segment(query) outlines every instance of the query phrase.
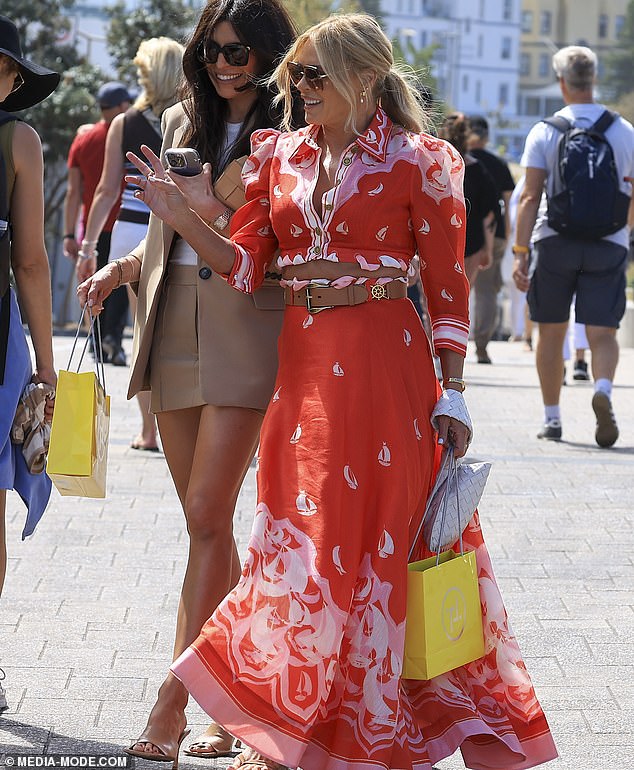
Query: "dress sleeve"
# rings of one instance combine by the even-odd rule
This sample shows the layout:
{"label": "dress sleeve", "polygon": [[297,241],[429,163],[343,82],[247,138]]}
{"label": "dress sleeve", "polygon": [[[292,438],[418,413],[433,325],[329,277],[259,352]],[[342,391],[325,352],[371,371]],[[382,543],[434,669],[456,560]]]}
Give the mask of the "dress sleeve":
{"label": "dress sleeve", "polygon": [[435,350],[448,348],[465,356],[469,329],[468,301],[469,287],[464,268],[465,230],[466,215],[463,190],[464,162],[458,151],[445,141],[421,133],[416,149],[416,169],[412,176],[411,199],[411,221],[420,259],[421,277],[428,303]]}
{"label": "dress sleeve", "polygon": [[278,249],[278,242],[270,222],[270,208],[269,185],[274,155],[280,132],[272,129],[263,129],[253,133],[251,139],[252,153],[243,167],[242,178],[245,185],[246,204],[236,211],[231,220],[231,237],[235,252],[235,260],[227,279],[234,288],[245,293],[253,293],[263,281],[266,267]]}

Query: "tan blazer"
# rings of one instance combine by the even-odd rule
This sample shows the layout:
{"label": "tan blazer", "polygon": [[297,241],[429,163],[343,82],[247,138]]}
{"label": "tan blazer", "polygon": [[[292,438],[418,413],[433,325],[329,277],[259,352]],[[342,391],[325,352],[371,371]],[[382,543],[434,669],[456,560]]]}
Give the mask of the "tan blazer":
{"label": "tan blazer", "polygon": [[[272,310],[258,310],[252,296],[243,294],[230,287],[222,277],[211,270],[207,264],[198,260],[198,332],[200,375],[202,396],[206,403],[221,406],[240,406],[265,410],[272,394],[277,368],[277,341],[282,321],[283,296],[280,287],[265,289],[267,298],[272,295],[274,300],[257,304],[279,308]],[[175,232],[156,217],[151,214],[146,239],[133,251],[142,261],[141,274],[137,290],[138,300],[134,331],[133,356],[128,399],[140,391],[150,389],[150,356],[158,306],[171,248]],[[163,118],[163,144],[161,152],[181,144],[186,117],[179,103],[167,110]]]}

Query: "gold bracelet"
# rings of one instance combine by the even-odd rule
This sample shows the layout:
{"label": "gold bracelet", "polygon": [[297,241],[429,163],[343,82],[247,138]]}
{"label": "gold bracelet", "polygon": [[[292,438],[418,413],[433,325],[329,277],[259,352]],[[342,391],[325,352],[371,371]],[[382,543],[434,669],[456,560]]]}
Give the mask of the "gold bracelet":
{"label": "gold bracelet", "polygon": [[515,255],[528,255],[530,252],[530,248],[527,246],[522,246],[515,243],[512,247],[512,253]]}
{"label": "gold bracelet", "polygon": [[119,288],[123,283],[123,271],[122,266],[120,260],[116,259],[118,260],[114,260],[114,264],[116,264],[118,272],[118,282],[116,286],[115,285],[115,289]]}
{"label": "gold bracelet", "polygon": [[466,385],[464,378],[453,377],[443,378],[443,385],[445,386],[449,384],[456,385],[460,388],[460,392],[464,392]]}

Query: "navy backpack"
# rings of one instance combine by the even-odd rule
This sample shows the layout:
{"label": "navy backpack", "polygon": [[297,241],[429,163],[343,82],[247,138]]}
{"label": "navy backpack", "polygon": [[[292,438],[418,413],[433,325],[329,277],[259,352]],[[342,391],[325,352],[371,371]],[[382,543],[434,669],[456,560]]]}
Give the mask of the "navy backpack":
{"label": "navy backpack", "polygon": [[620,190],[620,182],[612,149],[604,134],[619,115],[606,109],[596,122],[589,128],[576,127],[568,120],[560,116],[554,116],[543,120],[562,134],[558,144],[558,161],[554,176],[551,193],[548,197],[548,225],[565,237],[583,240],[598,240],[619,230],[626,225],[631,198]]}

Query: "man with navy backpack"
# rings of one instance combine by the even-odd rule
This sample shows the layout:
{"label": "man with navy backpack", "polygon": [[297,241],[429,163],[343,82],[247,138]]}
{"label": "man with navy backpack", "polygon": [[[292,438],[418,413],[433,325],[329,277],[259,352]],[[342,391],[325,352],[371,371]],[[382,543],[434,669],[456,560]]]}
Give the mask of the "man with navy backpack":
{"label": "man with navy backpack", "polygon": [[[629,179],[634,176],[634,129],[629,122],[594,101],[593,91],[598,57],[587,47],[571,46],[559,50],[552,59],[566,107],[533,127],[526,138],[522,164],[526,170],[525,188],[520,198],[515,236],[513,277],[518,288],[527,292],[531,319],[539,325],[536,361],[544,406],[544,424],[537,437],[559,441],[563,435],[559,400],[563,376],[563,348],[573,296],[577,321],[585,325],[592,356],[592,371],[595,383],[592,406],[596,419],[595,440],[600,447],[610,447],[620,435],[612,407],[612,385],[619,354],[616,332],[626,307],[625,280],[632,188]],[[538,217],[539,204],[545,187],[548,211]]]}

